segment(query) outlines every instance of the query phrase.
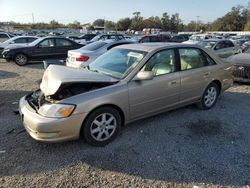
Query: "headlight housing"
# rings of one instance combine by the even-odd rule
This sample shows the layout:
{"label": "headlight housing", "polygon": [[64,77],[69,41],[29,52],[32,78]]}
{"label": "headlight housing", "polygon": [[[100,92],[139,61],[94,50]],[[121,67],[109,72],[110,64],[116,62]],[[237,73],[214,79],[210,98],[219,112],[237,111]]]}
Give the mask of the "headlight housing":
{"label": "headlight housing", "polygon": [[69,117],[73,112],[76,106],[77,105],[67,104],[44,104],[39,108],[38,112],[40,115],[51,118],[62,118]]}
{"label": "headlight housing", "polygon": [[11,50],[9,49],[4,49],[3,53],[9,52]]}

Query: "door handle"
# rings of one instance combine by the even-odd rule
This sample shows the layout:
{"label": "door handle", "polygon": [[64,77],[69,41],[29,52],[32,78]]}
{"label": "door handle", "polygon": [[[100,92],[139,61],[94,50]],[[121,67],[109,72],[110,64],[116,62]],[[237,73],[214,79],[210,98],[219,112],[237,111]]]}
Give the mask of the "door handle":
{"label": "door handle", "polygon": [[174,81],[170,82],[170,85],[176,85],[177,83],[177,81]]}
{"label": "door handle", "polygon": [[210,72],[206,72],[205,74],[204,72],[204,76],[209,76],[210,74]]}

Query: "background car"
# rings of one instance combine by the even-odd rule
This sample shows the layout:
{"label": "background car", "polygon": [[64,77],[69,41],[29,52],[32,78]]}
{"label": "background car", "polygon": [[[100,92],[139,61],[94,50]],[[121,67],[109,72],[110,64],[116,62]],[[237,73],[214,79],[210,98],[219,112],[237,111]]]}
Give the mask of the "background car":
{"label": "background car", "polygon": [[81,48],[76,50],[72,50],[68,51],[68,57],[66,63],[66,65],[70,67],[83,68],[87,66],[92,62],[98,57],[106,52],[111,49],[117,46],[125,44],[129,44],[134,43],[134,42],[127,40],[113,41],[115,40],[107,40],[103,41],[100,41],[94,42],[85,46]]}
{"label": "background car", "polygon": [[250,35],[237,35],[239,36],[235,36],[230,39],[237,45],[242,46],[245,42],[250,41]]}
{"label": "background car", "polygon": [[250,83],[250,53],[243,53],[239,54],[232,56],[227,59],[227,61],[233,64],[233,71],[234,81],[239,82],[241,82]]}
{"label": "background car", "polygon": [[87,42],[85,41],[89,41],[93,39],[96,35],[97,34],[83,34],[85,35],[81,35],[77,37],[75,36],[71,36],[67,38],[69,38],[77,42],[77,43],[84,44]]}
{"label": "background car", "polygon": [[0,43],[1,43],[13,37],[14,37],[14,35],[9,33],[4,32],[0,32]]}
{"label": "background car", "polygon": [[188,44],[197,44],[202,41],[208,39],[212,38],[212,36],[207,34],[200,34],[198,35],[193,35],[189,37],[189,40],[183,42],[183,43]]}
{"label": "background car", "polygon": [[4,49],[5,48],[12,44],[27,44],[32,42],[37,39],[38,39],[38,37],[32,36],[15,36],[17,37],[13,37],[8,40],[7,40],[2,43],[0,43],[0,58],[2,54],[2,53]]}
{"label": "background car", "polygon": [[141,43],[156,42],[169,42],[171,38],[171,36],[169,35],[146,35],[144,36],[143,36],[139,38],[138,37],[138,42]]}
{"label": "background car", "polygon": [[198,44],[206,48],[211,50],[220,57],[222,58],[226,58],[228,57],[242,52],[240,46],[236,45],[231,41],[230,40],[218,39],[209,39],[201,42]]}
{"label": "background car", "polygon": [[125,37],[121,34],[100,34],[102,35],[98,35],[93,38],[89,41],[84,42],[86,43],[82,43],[80,44],[86,45],[100,40],[104,41],[107,40],[111,40],[109,39],[114,40],[125,40]]}
{"label": "background car", "polygon": [[20,65],[24,65],[29,61],[40,61],[48,59],[66,59],[68,50],[76,49],[82,47],[82,45],[75,42],[69,39],[61,37],[47,37],[43,38],[40,38],[27,45],[15,45],[4,49],[2,56],[8,61],[15,61],[16,64]]}
{"label": "background car", "polygon": [[30,136],[37,140],[49,142],[63,141],[77,139],[82,135],[89,144],[96,146],[103,146],[111,142],[119,133],[121,127],[125,124],[179,107],[195,103],[203,110],[211,109],[215,105],[220,94],[232,85],[231,65],[223,62],[216,56],[208,50],[200,48],[196,46],[180,44],[167,45],[159,44],[130,44],[116,47],[101,56],[89,65],[88,69],[81,70],[63,66],[50,65],[45,72],[39,90],[27,95],[20,99],[19,106],[20,112],[24,125]]}

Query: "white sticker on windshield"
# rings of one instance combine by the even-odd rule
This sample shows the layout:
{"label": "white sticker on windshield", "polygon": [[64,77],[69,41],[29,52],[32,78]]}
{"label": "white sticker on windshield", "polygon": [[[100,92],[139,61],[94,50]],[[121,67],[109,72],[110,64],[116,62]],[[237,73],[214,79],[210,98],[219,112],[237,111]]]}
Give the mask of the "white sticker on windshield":
{"label": "white sticker on windshield", "polygon": [[130,52],[129,51],[128,56],[137,58],[138,59],[142,58],[144,56],[142,54],[134,52]]}

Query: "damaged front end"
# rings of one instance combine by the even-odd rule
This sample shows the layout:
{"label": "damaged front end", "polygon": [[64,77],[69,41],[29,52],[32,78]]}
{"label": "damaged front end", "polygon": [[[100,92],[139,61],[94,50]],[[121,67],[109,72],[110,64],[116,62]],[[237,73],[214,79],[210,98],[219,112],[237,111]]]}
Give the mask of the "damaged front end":
{"label": "damaged front end", "polygon": [[45,104],[50,104],[57,103],[61,100],[77,95],[82,94],[86,92],[92,91],[98,89],[109,86],[114,84],[114,82],[106,82],[108,83],[102,82],[93,83],[89,82],[91,83],[66,83],[61,85],[55,94],[46,96],[41,90],[37,90],[34,92],[26,96],[26,99],[31,107],[35,110],[38,111],[41,106]]}

